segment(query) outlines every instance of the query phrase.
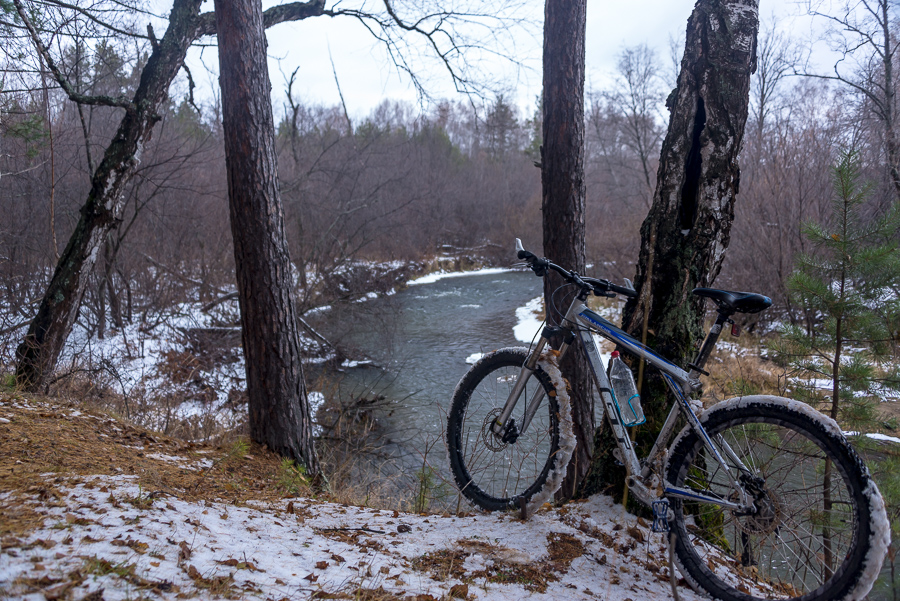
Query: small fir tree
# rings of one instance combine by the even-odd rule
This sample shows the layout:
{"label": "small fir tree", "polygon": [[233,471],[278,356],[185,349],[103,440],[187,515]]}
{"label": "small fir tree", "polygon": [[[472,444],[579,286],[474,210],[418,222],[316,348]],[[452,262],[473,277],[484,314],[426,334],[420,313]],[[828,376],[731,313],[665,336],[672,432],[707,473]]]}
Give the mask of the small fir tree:
{"label": "small fir tree", "polygon": [[[811,253],[801,256],[786,286],[793,299],[804,312],[804,325],[785,326],[776,349],[776,358],[792,369],[792,375],[800,380],[811,380],[816,384],[808,388],[796,387],[793,394],[812,404],[840,423],[843,429],[866,431],[881,426],[874,407],[888,392],[900,390],[900,371],[897,364],[897,343],[900,339],[900,262],[897,239],[900,228],[900,214],[896,206],[882,217],[868,217],[866,201],[872,186],[861,182],[858,157],[855,152],[846,152],[833,169],[834,195],[830,217],[827,224],[807,224],[803,230],[813,249]],[[888,451],[878,464],[870,464],[883,488],[895,535],[900,505],[900,475],[879,468],[896,462],[896,453]],[[825,516],[831,511],[831,479],[836,476],[829,458],[824,467]],[[831,524],[826,520],[822,522],[825,560],[831,564]],[[819,380],[827,380],[831,399],[830,406],[818,396]],[[868,446],[869,438],[860,437],[857,447]],[[893,567],[894,548],[889,556]]]}
{"label": "small fir tree", "polygon": [[828,224],[805,224],[803,232],[812,245],[812,252],[801,256],[787,286],[793,300],[804,309],[804,323],[785,326],[775,354],[801,380],[827,380],[832,402],[824,405],[813,389],[798,388],[794,393],[815,405],[847,428],[857,430],[871,428],[877,420],[874,405],[888,392],[900,390],[900,370],[895,362],[900,324],[900,260],[896,236],[900,230],[900,213],[895,207],[882,217],[868,217],[866,202],[871,186],[860,181],[858,155],[847,151],[833,169],[834,193]]}

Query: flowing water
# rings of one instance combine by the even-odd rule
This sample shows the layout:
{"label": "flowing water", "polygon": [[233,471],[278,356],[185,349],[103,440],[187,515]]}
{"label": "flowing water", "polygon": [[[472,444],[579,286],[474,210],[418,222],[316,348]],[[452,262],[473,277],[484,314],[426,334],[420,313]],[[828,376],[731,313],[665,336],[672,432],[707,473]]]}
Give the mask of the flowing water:
{"label": "flowing water", "polygon": [[[399,486],[408,488],[427,460],[435,480],[446,482],[445,490],[450,491],[450,474],[444,441],[444,427],[454,388],[479,355],[506,346],[524,346],[514,337],[513,328],[520,323],[516,311],[541,294],[542,281],[530,272],[486,270],[442,278],[432,282],[411,285],[393,295],[337,307],[317,317],[316,323],[329,337],[336,338],[354,361],[369,360],[370,364],[347,363],[338,374],[331,373],[319,384],[324,395],[334,397],[338,390],[343,404],[362,398],[372,401],[364,405],[389,441],[389,457],[378,469],[398,477]],[[456,503],[456,495],[451,493],[449,502]]]}
{"label": "flowing water", "polygon": [[413,285],[390,296],[371,300],[342,309],[340,320],[350,325],[342,339],[342,344],[356,349],[360,357],[370,359],[375,366],[344,367],[341,389],[361,394],[384,396],[388,409],[380,416],[389,430],[408,432],[408,441],[432,442],[442,437],[442,427],[455,386],[470,366],[466,361],[475,355],[506,346],[523,345],[513,336],[513,328],[517,323],[516,310],[541,294],[541,280],[530,272],[490,271],[443,278],[431,283]]}

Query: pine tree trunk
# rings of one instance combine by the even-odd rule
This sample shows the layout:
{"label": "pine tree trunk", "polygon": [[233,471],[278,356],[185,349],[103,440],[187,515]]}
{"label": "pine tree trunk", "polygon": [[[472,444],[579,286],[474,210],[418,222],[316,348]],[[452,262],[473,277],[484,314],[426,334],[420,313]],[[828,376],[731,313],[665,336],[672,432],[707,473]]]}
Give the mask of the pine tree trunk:
{"label": "pine tree trunk", "polygon": [[[543,213],[543,253],[553,262],[583,274],[585,266],[584,103],[586,1],[546,0],[544,30],[543,75],[542,209]],[[562,370],[570,384],[577,446],[569,465],[560,493],[563,498],[572,497],[591,464],[594,428],[588,367],[582,353],[576,347],[564,360]],[[544,278],[544,295],[548,321],[552,314],[551,294],[563,281],[552,271]]]}
{"label": "pine tree trunk", "polygon": [[313,442],[310,410],[302,371],[300,342],[291,279],[292,268],[285,238],[283,209],[277,185],[274,121],[271,106],[265,35],[260,0],[215,0],[215,10],[218,36],[225,148],[230,210],[242,324],[242,341],[246,364],[251,438],[279,453],[301,462],[311,474],[318,474],[319,466]]}
{"label": "pine tree trunk", "polygon": [[[639,296],[625,305],[623,328],[640,339],[647,316],[648,344],[682,367],[693,359],[696,345],[702,337],[703,300],[691,294],[694,287],[710,287],[719,273],[729,241],[740,177],[737,157],[741,148],[748,111],[750,76],[755,71],[758,22],[758,0],[698,0],[688,22],[685,51],[676,88],[669,98],[670,122],[662,148],[653,203],[641,230],[642,241],[635,283]],[[649,449],[667,414],[666,387],[661,378],[645,372],[642,389],[643,405],[649,423],[639,429],[637,437],[639,448]],[[605,468],[604,481],[622,483],[621,474]]]}

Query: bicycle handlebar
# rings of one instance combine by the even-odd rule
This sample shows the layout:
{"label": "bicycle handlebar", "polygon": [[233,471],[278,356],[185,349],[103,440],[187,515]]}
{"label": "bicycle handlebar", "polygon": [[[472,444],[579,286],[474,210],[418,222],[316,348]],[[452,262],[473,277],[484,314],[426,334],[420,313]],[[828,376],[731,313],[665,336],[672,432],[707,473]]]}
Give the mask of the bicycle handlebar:
{"label": "bicycle handlebar", "polygon": [[612,297],[615,293],[634,298],[638,296],[636,290],[613,284],[606,279],[583,278],[577,274],[553,263],[545,258],[540,258],[522,246],[521,240],[516,238],[517,257],[525,261],[538,277],[544,277],[549,269],[557,272],[568,282],[574,284],[599,296]]}

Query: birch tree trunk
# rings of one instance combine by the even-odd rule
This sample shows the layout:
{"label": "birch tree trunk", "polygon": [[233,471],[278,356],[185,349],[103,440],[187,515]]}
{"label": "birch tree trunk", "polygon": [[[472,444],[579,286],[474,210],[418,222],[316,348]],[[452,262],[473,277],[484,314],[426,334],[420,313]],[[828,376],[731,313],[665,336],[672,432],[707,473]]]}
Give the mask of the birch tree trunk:
{"label": "birch tree trunk", "polygon": [[[546,0],[545,8],[543,66],[543,123],[542,170],[543,252],[553,262],[580,273],[585,273],[585,241],[584,124],[585,37],[586,17],[586,1]],[[561,367],[570,384],[574,423],[577,445],[560,492],[563,498],[572,497],[591,463],[594,427],[588,368],[582,352],[572,352],[567,354]],[[557,274],[550,272],[544,279],[545,308],[550,319],[552,309],[551,294],[563,282]]]}
{"label": "birch tree trunk", "polygon": [[[691,361],[702,335],[703,300],[691,294],[694,287],[710,287],[719,273],[729,241],[740,177],[737,157],[741,148],[748,113],[750,76],[755,71],[758,24],[758,0],[698,0],[687,26],[685,51],[676,88],[669,97],[670,121],[662,148],[653,203],[641,229],[641,247],[635,281],[639,296],[625,304],[622,328],[640,339],[646,336],[649,345],[680,366]],[[636,438],[639,448],[649,449],[667,415],[666,386],[660,377],[649,377],[645,371],[642,386],[643,406],[649,423],[639,428]],[[599,467],[603,484],[623,482],[623,472],[610,461]],[[606,456],[612,445],[604,439],[598,457]]]}
{"label": "birch tree trunk", "polygon": [[272,111],[264,25],[260,0],[215,0],[215,9],[218,37],[225,148],[230,210],[242,327],[242,342],[246,363],[251,437],[275,451],[302,463],[311,474],[319,474],[319,465],[313,442],[310,410],[302,369],[300,339],[293,296],[292,269],[285,238],[283,209],[277,184],[274,119]]}

